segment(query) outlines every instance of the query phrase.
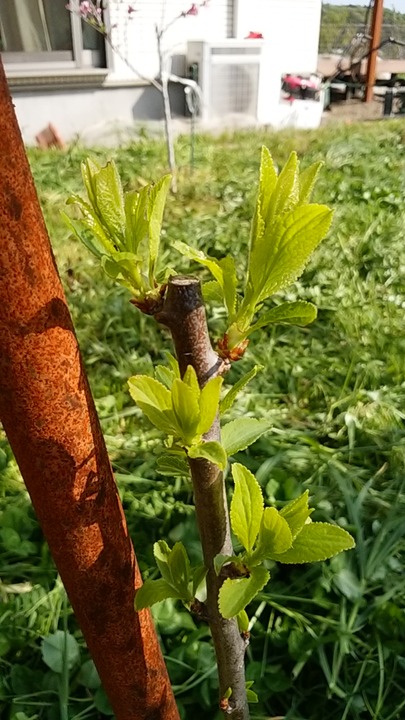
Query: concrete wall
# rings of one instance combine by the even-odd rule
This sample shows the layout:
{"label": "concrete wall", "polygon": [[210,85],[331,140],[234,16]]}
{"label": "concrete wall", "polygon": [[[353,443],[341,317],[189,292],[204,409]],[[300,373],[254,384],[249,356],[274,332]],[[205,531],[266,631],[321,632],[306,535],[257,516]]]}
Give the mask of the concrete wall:
{"label": "concrete wall", "polygon": [[[161,121],[163,117],[161,94],[151,86],[129,86],[111,88],[59,89],[35,91],[21,91],[12,93],[17,116],[25,143],[29,145],[35,145],[35,136],[50,123],[54,125],[64,141],[78,140],[86,144],[113,144],[132,136],[135,128],[141,126],[144,121]],[[184,96],[183,89],[177,86],[171,88],[171,102],[173,114],[184,116]]]}

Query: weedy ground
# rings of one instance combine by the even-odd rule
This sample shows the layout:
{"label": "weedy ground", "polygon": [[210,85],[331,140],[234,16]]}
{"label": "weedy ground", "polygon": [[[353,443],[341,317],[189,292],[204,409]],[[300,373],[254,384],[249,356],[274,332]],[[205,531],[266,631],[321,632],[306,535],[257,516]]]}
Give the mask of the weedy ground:
{"label": "weedy ground", "polygon": [[[246,672],[261,700],[251,711],[256,720],[279,716],[289,720],[395,720],[405,717],[403,681],[405,670],[405,581],[402,554],[405,545],[404,438],[405,300],[405,132],[403,122],[390,121],[360,126],[328,127],[316,132],[263,133],[254,132],[197,138],[195,168],[188,168],[188,138],[179,139],[177,149],[181,167],[178,197],[170,198],[165,217],[165,263],[180,271],[201,272],[170,249],[170,240],[182,240],[218,257],[231,251],[243,282],[250,220],[254,203],[261,144],[266,144],[281,165],[296,148],[304,166],[322,158],[325,162],[315,199],[336,208],[333,228],[314,256],[302,279],[283,293],[283,300],[308,299],[319,307],[318,321],[304,329],[281,326],[253,337],[246,359],[232,368],[235,379],[258,362],[267,368],[249,385],[231,413],[272,419],[273,431],[245,452],[243,460],[256,475],[269,502],[280,505],[308,487],[317,518],[342,523],[357,539],[357,548],[321,565],[277,567],[268,588],[249,609],[253,622]],[[69,193],[82,191],[79,164],[88,154],[102,162],[113,155],[129,189],[163,174],[164,144],[144,138],[130,146],[114,150],[85,150],[73,144],[67,151],[29,152],[31,165],[69,303],[142,570],[153,573],[152,543],[155,538],[184,539],[194,559],[199,555],[189,483],[156,475],[155,463],[159,439],[130,400],[125,380],[136,372],[149,372],[170,348],[169,339],[129,304],[127,292],[109,283],[84,249],[70,239],[59,214]],[[7,720],[99,719],[112,714],[70,609],[4,436],[0,436],[0,712]],[[182,718],[215,717],[216,688],[214,658],[206,627],[169,601],[156,606],[155,616]],[[213,338],[223,330],[221,308],[208,309]]]}

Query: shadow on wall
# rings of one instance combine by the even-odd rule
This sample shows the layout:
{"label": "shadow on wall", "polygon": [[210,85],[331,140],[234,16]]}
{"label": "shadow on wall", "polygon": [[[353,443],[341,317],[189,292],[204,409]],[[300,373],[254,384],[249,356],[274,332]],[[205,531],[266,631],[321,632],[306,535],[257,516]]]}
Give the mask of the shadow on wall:
{"label": "shadow on wall", "polygon": [[[135,121],[144,120],[160,121],[164,119],[163,108],[163,99],[161,93],[151,86],[146,86],[139,94],[132,108],[132,116]],[[184,86],[180,83],[170,83],[169,88],[169,95],[172,115],[184,117],[186,108],[184,90]],[[171,73],[180,77],[185,77],[186,73],[185,55],[178,54],[171,57]]]}
{"label": "shadow on wall", "polygon": [[[162,95],[158,90],[151,86],[142,89],[140,93],[132,106],[132,116],[135,121],[160,121],[164,119],[163,110],[163,100]],[[185,102],[184,87],[180,84],[170,82],[169,93],[172,116],[185,116]]]}

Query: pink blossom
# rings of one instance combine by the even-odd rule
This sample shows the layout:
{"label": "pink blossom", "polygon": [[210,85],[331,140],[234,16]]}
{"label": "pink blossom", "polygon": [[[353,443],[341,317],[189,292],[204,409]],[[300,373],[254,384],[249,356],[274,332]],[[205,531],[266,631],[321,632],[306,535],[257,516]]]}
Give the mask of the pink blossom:
{"label": "pink blossom", "polygon": [[185,17],[186,16],[197,16],[199,12],[199,8],[198,7],[194,2],[189,9],[183,13]]}
{"label": "pink blossom", "polygon": [[128,7],[127,11],[128,15],[130,15],[135,12],[137,12],[137,9],[133,6],[135,5],[128,5]]}
{"label": "pink blossom", "polygon": [[79,9],[80,14],[83,16],[87,17],[87,15],[92,14],[93,10],[92,4],[88,1],[87,0],[83,0],[80,4]]}

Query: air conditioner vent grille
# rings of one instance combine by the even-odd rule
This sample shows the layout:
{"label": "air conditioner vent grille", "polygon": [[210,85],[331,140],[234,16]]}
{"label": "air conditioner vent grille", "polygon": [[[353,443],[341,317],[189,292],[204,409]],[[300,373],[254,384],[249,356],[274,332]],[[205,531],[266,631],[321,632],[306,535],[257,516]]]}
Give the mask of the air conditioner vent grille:
{"label": "air conditioner vent grille", "polygon": [[219,117],[229,114],[243,114],[249,116],[255,117],[257,110],[257,100],[259,77],[259,65],[232,64],[216,65],[212,76],[211,87],[211,100],[210,104],[212,114]]}
{"label": "air conditioner vent grille", "polygon": [[220,41],[212,44],[204,41],[192,41],[188,42],[187,63],[191,75],[198,83],[201,89],[201,99],[199,111],[201,119],[205,121],[228,116],[238,116],[233,119],[238,122],[256,122],[258,117],[259,88],[263,82],[262,69],[263,45],[262,41],[241,40],[234,39],[227,41]]}

